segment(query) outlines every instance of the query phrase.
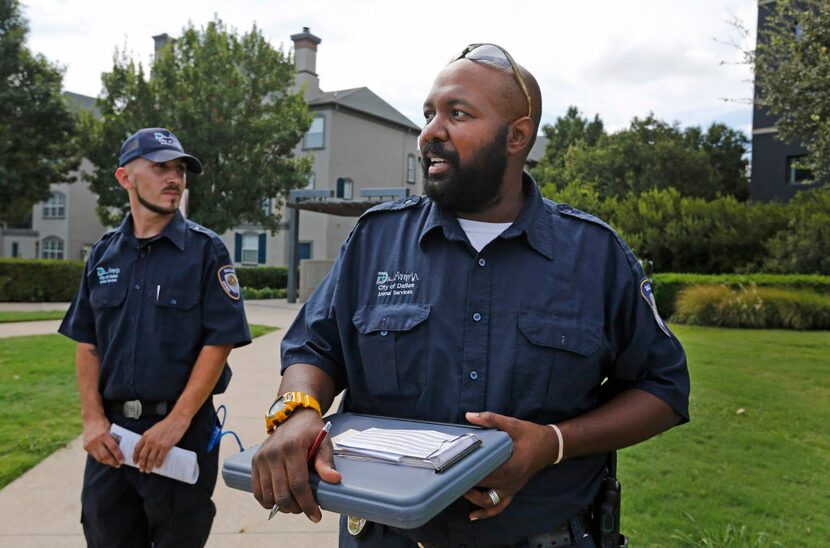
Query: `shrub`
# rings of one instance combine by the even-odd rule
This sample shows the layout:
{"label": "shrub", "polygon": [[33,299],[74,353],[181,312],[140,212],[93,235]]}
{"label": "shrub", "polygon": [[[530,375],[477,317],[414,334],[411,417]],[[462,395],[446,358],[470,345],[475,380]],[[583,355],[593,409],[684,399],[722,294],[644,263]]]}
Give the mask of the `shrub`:
{"label": "shrub", "polygon": [[287,288],[287,267],[270,267],[262,266],[260,267],[241,267],[236,269],[241,286],[245,288],[261,289],[266,288]]}
{"label": "shrub", "polygon": [[79,286],[84,269],[84,263],[80,261],[48,259],[31,259],[5,258],[0,260],[0,302],[64,302],[72,300]]}
{"label": "shrub", "polygon": [[812,329],[830,329],[830,296],[807,290],[798,290],[751,286],[733,290],[725,285],[701,285],[684,289],[678,297],[675,314],[671,317],[673,322],[728,327],[757,328],[782,328],[803,330]]}
{"label": "shrub", "polygon": [[279,298],[286,298],[287,294],[287,288],[261,288],[259,289],[247,287],[242,287],[242,292],[244,300],[272,299]]}
{"label": "shrub", "polygon": [[653,275],[652,285],[656,302],[661,315],[667,318],[672,316],[675,311],[675,306],[679,293],[686,288],[697,285],[704,285],[721,284],[733,289],[752,285],[760,287],[775,287],[785,289],[808,290],[830,296],[830,276],[810,275],[752,274],[745,275],[737,274],[708,275],[700,274],[665,273]]}

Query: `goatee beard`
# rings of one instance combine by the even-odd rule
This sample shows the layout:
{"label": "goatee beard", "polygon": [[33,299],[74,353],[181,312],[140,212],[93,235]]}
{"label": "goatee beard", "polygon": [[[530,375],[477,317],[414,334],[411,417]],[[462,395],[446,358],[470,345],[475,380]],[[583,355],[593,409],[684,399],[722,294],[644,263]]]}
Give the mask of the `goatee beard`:
{"label": "goatee beard", "polygon": [[[497,203],[501,198],[503,178],[507,163],[506,142],[509,124],[505,124],[498,132],[491,143],[480,149],[466,165],[462,166],[457,153],[453,150],[446,150],[442,141],[428,141],[421,152],[425,194],[441,207],[455,212],[478,213]],[[434,177],[429,174],[428,152],[445,159],[450,167],[450,173],[441,177]]]}
{"label": "goatee beard", "polygon": [[149,210],[160,215],[170,215],[174,214],[178,208],[177,206],[172,206],[168,208],[154,204],[144,199],[136,187],[136,196],[140,204]]}

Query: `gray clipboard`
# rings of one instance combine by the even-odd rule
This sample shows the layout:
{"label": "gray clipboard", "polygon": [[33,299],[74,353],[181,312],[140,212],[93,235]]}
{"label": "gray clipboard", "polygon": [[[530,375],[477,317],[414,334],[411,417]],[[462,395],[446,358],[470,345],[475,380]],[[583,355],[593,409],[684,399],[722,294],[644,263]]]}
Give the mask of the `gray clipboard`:
{"label": "gray clipboard", "polygon": [[[437,473],[430,469],[335,456],[335,466],[342,475],[341,484],[330,484],[322,481],[312,472],[309,480],[319,506],[326,510],[404,529],[416,528],[424,524],[478,483],[492,471],[508,459],[512,452],[512,440],[502,431],[452,424],[402,420],[364,415],[344,413],[325,417],[332,422],[332,436],[349,429],[364,430],[371,427],[402,429],[433,429],[457,435],[473,432],[482,440],[482,445],[459,462],[442,473]],[[254,446],[225,460],[221,475],[228,487],[251,492],[251,459],[259,446]]]}

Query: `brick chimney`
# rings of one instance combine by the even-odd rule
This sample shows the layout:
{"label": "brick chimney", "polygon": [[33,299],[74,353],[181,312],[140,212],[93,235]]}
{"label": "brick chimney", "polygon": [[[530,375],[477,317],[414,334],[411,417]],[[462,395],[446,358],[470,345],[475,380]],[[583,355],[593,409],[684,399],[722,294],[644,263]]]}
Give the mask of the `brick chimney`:
{"label": "brick chimney", "polygon": [[296,85],[298,90],[304,84],[306,89],[305,95],[307,99],[312,98],[322,93],[319,84],[319,78],[316,72],[316,59],[317,47],[321,42],[320,38],[310,33],[309,27],[303,27],[302,33],[291,35],[291,39],[294,44],[294,59],[296,71]]}

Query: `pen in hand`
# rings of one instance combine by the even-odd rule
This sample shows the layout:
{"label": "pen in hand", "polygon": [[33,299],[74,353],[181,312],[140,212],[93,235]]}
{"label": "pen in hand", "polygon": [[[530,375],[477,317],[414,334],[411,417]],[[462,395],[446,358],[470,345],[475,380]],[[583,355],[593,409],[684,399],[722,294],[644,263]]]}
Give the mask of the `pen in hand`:
{"label": "pen in hand", "polygon": [[[310,462],[317,452],[323,441],[332,428],[331,422],[327,422],[316,437],[307,454],[307,461]],[[279,510],[279,506],[275,504],[272,508],[269,515],[268,520],[271,520]]]}

